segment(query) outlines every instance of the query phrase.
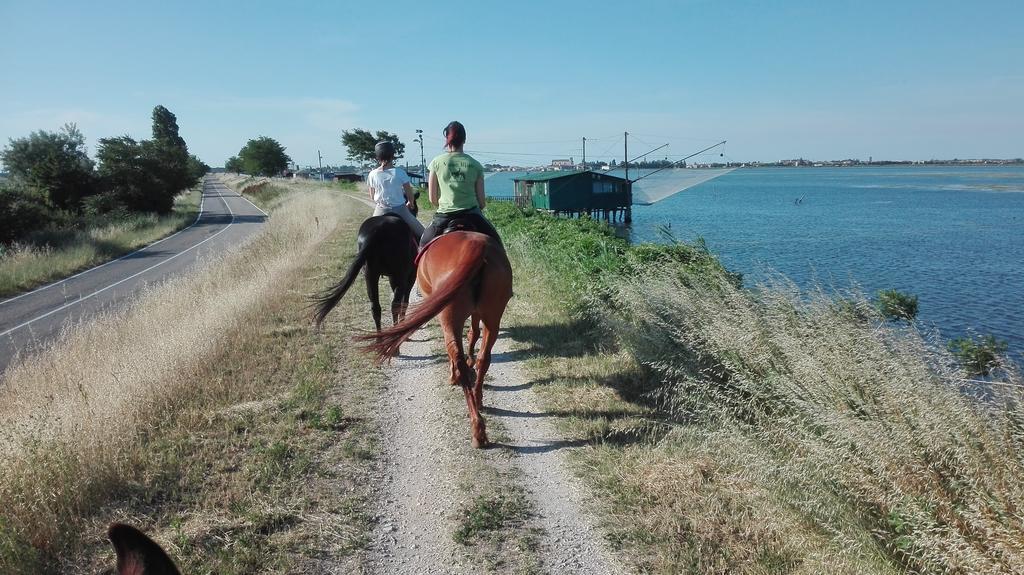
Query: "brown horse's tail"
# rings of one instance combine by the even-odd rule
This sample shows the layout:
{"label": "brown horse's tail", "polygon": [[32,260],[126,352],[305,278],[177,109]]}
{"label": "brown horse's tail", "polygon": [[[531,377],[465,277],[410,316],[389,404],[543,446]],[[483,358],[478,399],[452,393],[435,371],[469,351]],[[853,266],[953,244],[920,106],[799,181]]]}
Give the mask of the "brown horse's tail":
{"label": "brown horse's tail", "polygon": [[460,252],[465,256],[451,265],[455,269],[445,279],[443,284],[434,287],[432,293],[409,310],[404,320],[390,328],[372,334],[360,335],[358,339],[370,342],[364,349],[376,355],[379,362],[394,356],[402,343],[449,304],[463,287],[473,280],[478,275],[484,264],[484,254],[487,242],[473,242]]}

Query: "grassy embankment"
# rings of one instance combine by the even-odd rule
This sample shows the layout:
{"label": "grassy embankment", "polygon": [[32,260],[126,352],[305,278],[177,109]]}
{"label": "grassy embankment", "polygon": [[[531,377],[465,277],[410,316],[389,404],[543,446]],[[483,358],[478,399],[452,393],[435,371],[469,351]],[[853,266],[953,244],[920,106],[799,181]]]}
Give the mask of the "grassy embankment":
{"label": "grassy embankment", "polygon": [[369,413],[382,375],[349,346],[347,324],[367,325],[364,301],[344,299],[321,335],[309,333],[306,295],[342,273],[354,252],[353,234],[363,215],[335,193],[324,191],[282,196],[263,233],[246,249],[191,275],[153,289],[131,307],[69,331],[52,349],[7,372],[0,399],[0,573],[97,572],[113,565],[112,553],[102,536],[109,521],[129,521],[154,535],[188,573],[296,572],[300,571],[357,569],[368,532],[369,463],[375,450],[376,427]]}
{"label": "grassy embankment", "polygon": [[1013,573],[1024,563],[1024,414],[1014,388],[996,387],[984,403],[963,394],[956,383],[963,375],[944,351],[931,348],[914,330],[884,323],[864,299],[833,300],[821,293],[802,294],[786,284],[743,290],[703,247],[628,245],[599,224],[521,213],[508,204],[491,206],[489,215],[503,233],[516,270],[516,293],[505,321],[512,336],[521,342],[537,391],[570,437],[588,439],[591,446],[574,456],[575,468],[597,492],[612,541],[633,557],[641,573]]}
{"label": "grassy embankment", "polygon": [[20,244],[6,251],[0,251],[0,297],[10,296],[68,276],[123,255],[186,227],[195,221],[200,205],[202,184],[176,197],[172,214],[161,216],[154,214],[133,214],[99,218],[80,228],[64,230],[44,230],[33,234],[26,243]]}

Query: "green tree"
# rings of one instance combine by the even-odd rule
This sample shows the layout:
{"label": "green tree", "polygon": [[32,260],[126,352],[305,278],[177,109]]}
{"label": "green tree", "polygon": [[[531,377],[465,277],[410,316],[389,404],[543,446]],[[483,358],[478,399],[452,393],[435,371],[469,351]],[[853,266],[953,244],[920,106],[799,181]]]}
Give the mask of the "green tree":
{"label": "green tree", "polygon": [[26,186],[43,191],[45,199],[58,208],[78,211],[81,207],[82,199],[96,192],[93,165],[86,152],[84,136],[74,124],[66,124],[57,132],[36,131],[24,138],[11,139],[8,146],[0,153],[0,158],[14,180],[19,181]]}
{"label": "green tree", "polygon": [[174,197],[182,191],[195,185],[205,171],[205,165],[189,153],[184,140],[180,137],[175,115],[162,106],[155,106],[152,116],[152,140],[137,141],[127,136],[101,139],[97,152],[98,172],[102,182],[103,196],[90,202],[90,211],[103,212],[121,209],[162,213],[169,213],[173,207]]}
{"label": "green tree", "polygon": [[171,207],[174,197],[183,190],[190,188],[197,183],[202,174],[196,175],[193,171],[186,143],[180,135],[175,115],[159,104],[154,109],[152,115],[152,139],[142,143],[149,170],[154,179],[155,193],[169,197]]}
{"label": "green tree", "polygon": [[241,173],[245,170],[241,159],[237,156],[233,156],[225,162],[225,170],[236,173]]}
{"label": "green tree", "polygon": [[197,181],[200,179],[210,171],[210,166],[201,161],[198,157],[193,154],[190,154],[188,160],[189,171],[191,176]]}
{"label": "green tree", "polygon": [[372,164],[376,162],[374,148],[377,142],[384,141],[389,141],[394,144],[396,152],[395,156],[396,160],[403,157],[405,146],[400,141],[397,135],[378,130],[375,134],[368,131],[357,129],[343,131],[341,139],[343,144],[348,149],[348,158],[363,164]]}
{"label": "green tree", "polygon": [[269,137],[262,136],[254,139],[250,139],[237,155],[241,161],[243,172],[254,175],[273,176],[285,170],[292,159],[285,152],[285,148],[277,141]]}

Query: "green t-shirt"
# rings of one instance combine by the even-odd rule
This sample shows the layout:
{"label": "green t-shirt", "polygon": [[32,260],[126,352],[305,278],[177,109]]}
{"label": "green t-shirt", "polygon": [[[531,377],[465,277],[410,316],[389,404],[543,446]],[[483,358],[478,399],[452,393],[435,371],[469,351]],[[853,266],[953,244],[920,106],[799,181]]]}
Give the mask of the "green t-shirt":
{"label": "green t-shirt", "polygon": [[440,154],[432,160],[429,166],[429,170],[437,175],[439,187],[439,200],[438,213],[447,213],[479,207],[476,196],[475,185],[477,179],[483,177],[483,167],[479,162],[467,154],[458,152]]}

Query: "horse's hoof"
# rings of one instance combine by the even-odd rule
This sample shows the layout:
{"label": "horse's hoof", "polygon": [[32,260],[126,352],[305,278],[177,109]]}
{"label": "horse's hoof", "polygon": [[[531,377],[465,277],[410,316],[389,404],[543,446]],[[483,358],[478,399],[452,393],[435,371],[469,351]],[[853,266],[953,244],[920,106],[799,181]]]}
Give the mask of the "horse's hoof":
{"label": "horse's hoof", "polygon": [[483,439],[478,439],[474,437],[472,440],[472,446],[477,449],[482,449],[487,447],[489,443],[486,437],[482,438]]}

